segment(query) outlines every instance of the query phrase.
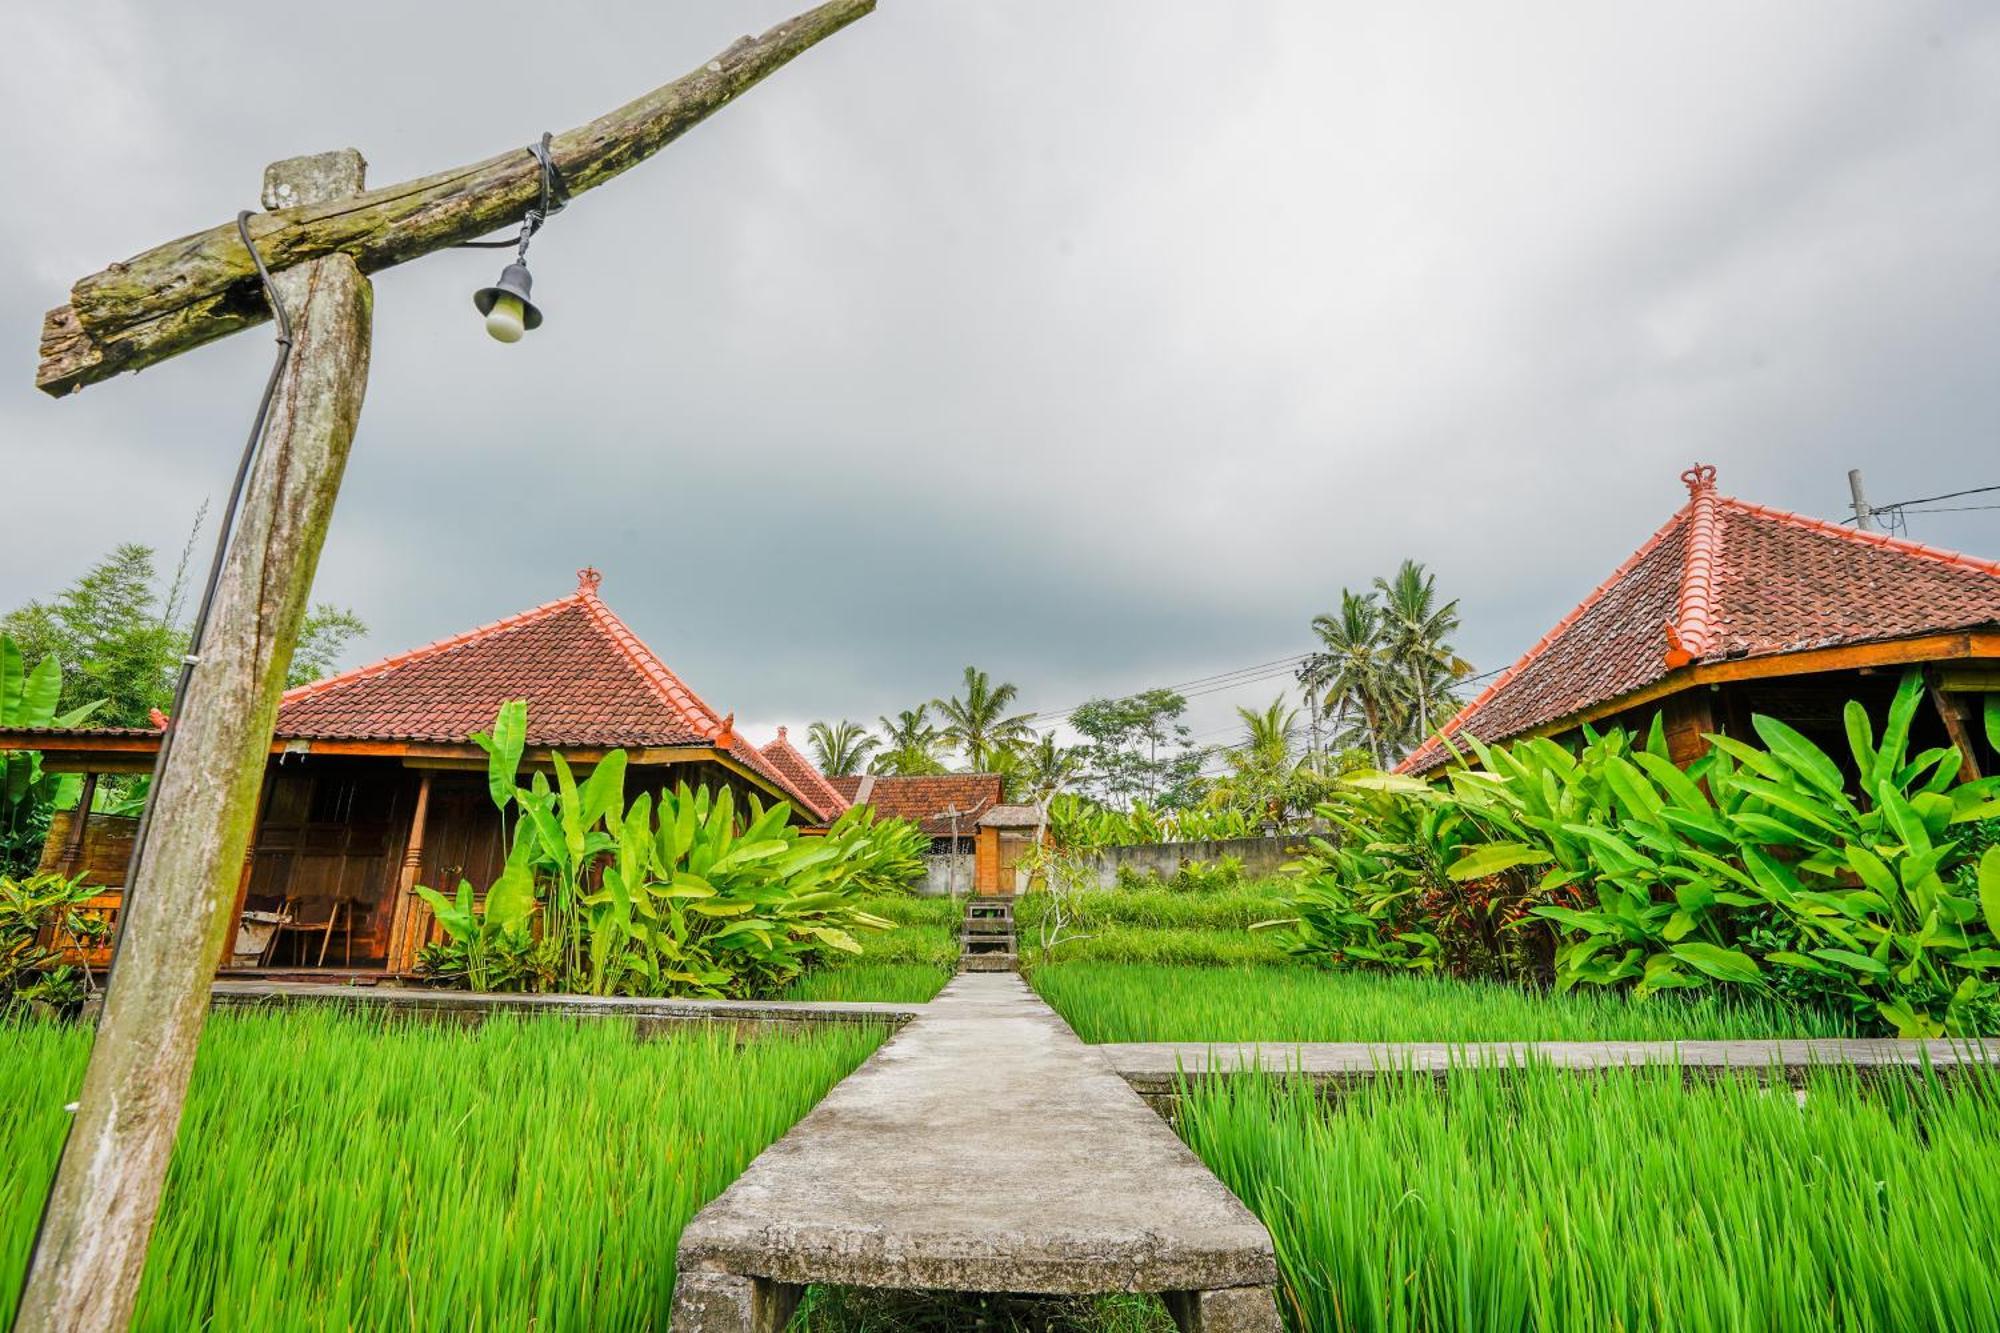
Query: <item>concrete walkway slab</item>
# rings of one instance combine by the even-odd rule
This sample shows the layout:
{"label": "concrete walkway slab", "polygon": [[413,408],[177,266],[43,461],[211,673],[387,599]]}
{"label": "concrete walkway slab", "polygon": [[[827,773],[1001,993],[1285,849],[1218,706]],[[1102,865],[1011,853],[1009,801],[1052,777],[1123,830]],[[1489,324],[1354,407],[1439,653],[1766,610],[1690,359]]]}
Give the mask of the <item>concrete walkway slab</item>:
{"label": "concrete walkway slab", "polygon": [[1086,1046],[1016,975],[970,973],[961,975],[693,1220],[682,1235],[679,1259],[686,1299],[677,1299],[676,1329],[755,1327],[785,1302],[774,1293],[758,1307],[745,1280],[759,1280],[769,1294],[816,1282],[884,1288],[1073,1294],[1121,1291],[1202,1294],[1175,1298],[1185,1327],[1275,1329],[1275,1259],[1266,1229],[1203,1165],[1091,1047]]}
{"label": "concrete walkway slab", "polygon": [[1852,1038],[1657,1042],[1385,1043],[1120,1043],[1094,1047],[1122,1077],[1146,1098],[1172,1096],[1178,1075],[1199,1078],[1251,1070],[1279,1073],[1296,1072],[1328,1085],[1364,1082],[1388,1072],[1446,1073],[1455,1068],[1494,1066],[1519,1068],[1533,1063],[1582,1072],[1652,1065],[1676,1065],[1693,1076],[1743,1071],[1798,1082],[1814,1068],[1846,1066],[1865,1072],[1928,1066],[1944,1074],[1964,1066],[2000,1064],[2000,1040],[1916,1040]]}

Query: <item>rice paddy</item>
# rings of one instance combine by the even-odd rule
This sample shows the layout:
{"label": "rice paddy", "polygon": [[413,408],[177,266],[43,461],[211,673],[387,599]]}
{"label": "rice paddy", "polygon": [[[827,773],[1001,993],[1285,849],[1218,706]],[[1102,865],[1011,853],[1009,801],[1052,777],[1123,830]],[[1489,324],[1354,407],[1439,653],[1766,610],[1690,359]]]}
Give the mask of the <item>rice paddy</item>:
{"label": "rice paddy", "polygon": [[932,963],[876,963],[863,961],[815,970],[795,980],[778,998],[791,1001],[834,1002],[923,1003],[935,997],[952,975],[949,968]]}
{"label": "rice paddy", "polygon": [[1658,1068],[1591,1079],[1544,1067],[1509,1076],[1471,1068],[1438,1085],[1427,1077],[1382,1078],[1330,1102],[1306,1082],[1245,1074],[1188,1088],[1179,1127],[1191,1146],[1271,1228],[1284,1277],[1280,1301],[1294,1330],[1696,1330],[1992,1330],[2000,1320],[2000,1128],[2000,1085],[1992,1075],[1961,1074],[1945,1085],[1918,1071],[1861,1084],[1849,1070],[1816,1072],[1802,1098],[1740,1078],[1684,1087],[1679,1070]]}
{"label": "rice paddy", "polygon": [[[139,1298],[134,1329],[665,1329],[673,1286],[675,1248],[684,1223],[880,1043],[886,1032],[862,1026],[736,1041],[727,1033],[696,1030],[641,1042],[618,1020],[496,1019],[474,1029],[396,1023],[340,1010],[217,1014],[203,1044]],[[0,1028],[0,1201],[0,1324],[8,1320],[89,1043],[82,1028],[29,1024]]]}
{"label": "rice paddy", "polygon": [[1331,972],[1299,966],[1217,968],[1066,962],[1033,969],[1031,984],[1086,1042],[1338,1042],[1734,1039],[1847,1035],[1836,1019],[1769,1005],[1663,994],[1641,1002],[1603,991],[1545,995],[1507,986],[1424,976]]}

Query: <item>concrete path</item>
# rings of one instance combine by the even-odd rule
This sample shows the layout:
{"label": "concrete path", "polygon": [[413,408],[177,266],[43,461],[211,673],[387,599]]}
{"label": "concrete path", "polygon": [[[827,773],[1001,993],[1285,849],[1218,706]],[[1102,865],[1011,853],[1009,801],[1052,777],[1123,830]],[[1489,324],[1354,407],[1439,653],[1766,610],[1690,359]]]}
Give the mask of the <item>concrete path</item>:
{"label": "concrete path", "polygon": [[1944,1074],[1963,1066],[2000,1064],[2000,1040],[1914,1040],[1853,1038],[1655,1042],[1408,1043],[1162,1043],[1108,1044],[1094,1047],[1120,1076],[1148,1099],[1172,1095],[1180,1071],[1193,1078],[1250,1070],[1300,1073],[1321,1083],[1336,1084],[1363,1082],[1387,1072],[1408,1071],[1441,1075],[1453,1069],[1487,1064],[1513,1068],[1536,1063],[1579,1072],[1671,1063],[1695,1076],[1733,1071],[1759,1073],[1797,1083],[1814,1067],[1845,1066],[1863,1071],[1929,1066]]}
{"label": "concrete path", "polygon": [[679,1333],[780,1329],[804,1284],[817,1282],[885,1288],[1038,1293],[1161,1292],[1186,1329],[1275,1331],[1274,1253],[1267,1232],[1090,1046],[1086,1047],[1016,975],[963,974],[692,1221],[681,1238],[673,1327]]}

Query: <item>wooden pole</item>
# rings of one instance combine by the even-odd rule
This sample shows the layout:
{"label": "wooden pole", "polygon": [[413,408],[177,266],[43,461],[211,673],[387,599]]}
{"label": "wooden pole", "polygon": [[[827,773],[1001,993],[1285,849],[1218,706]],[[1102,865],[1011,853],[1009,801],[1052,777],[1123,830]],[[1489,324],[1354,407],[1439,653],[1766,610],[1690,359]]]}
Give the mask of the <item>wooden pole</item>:
{"label": "wooden pole", "polygon": [[421,946],[415,938],[418,929],[423,923],[416,910],[420,905],[413,890],[423,861],[428,806],[432,787],[433,773],[426,769],[421,775],[412,816],[411,825],[398,875],[385,960],[386,967],[393,972],[408,972],[414,969],[415,956]]}
{"label": "wooden pole", "polygon": [[[253,267],[232,222],[160,245],[74,283],[69,303],[49,312],[44,323],[37,385],[52,395],[66,394],[126,370],[136,370],[268,319]],[[365,274],[516,224],[541,194],[540,166],[529,153],[516,146],[497,156],[338,202],[281,194],[251,226],[253,236],[272,270],[337,253],[350,254]],[[646,159],[790,60],[874,9],[875,0],[828,0],[754,38],[746,36],[692,72],[578,128],[554,136],[551,151],[572,195],[596,187]]]}
{"label": "wooden pole", "polygon": [[[136,881],[125,886],[126,927],[71,1133],[54,1184],[15,1326],[29,1333],[114,1330],[128,1325],[251,830],[279,699],[364,394],[369,358],[372,292],[352,257],[338,253],[278,273],[274,280],[294,326],[294,342],[231,544],[198,666],[193,673],[171,753],[153,796],[157,809]],[[266,172],[266,195],[320,204],[360,191],[362,160],[352,150],[276,163]]]}
{"label": "wooden pole", "polygon": [[58,872],[66,878],[75,874],[83,854],[91,808],[94,802],[98,774],[93,771],[85,773],[81,785],[79,799],[68,830]]}

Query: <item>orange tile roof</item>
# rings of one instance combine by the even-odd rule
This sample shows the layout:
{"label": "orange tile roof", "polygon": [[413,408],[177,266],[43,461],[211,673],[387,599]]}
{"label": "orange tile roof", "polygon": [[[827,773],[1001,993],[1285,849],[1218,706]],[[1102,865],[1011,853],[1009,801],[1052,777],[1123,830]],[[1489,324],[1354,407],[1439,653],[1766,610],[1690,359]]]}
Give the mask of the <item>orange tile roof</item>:
{"label": "orange tile roof", "polygon": [[847,809],[850,803],[819,771],[805,755],[789,742],[786,727],[780,726],[774,740],[761,747],[760,754],[786,781],[787,785],[814,818],[824,823],[830,822]]}
{"label": "orange tile roof", "polygon": [[[1671,671],[1690,664],[1775,655],[2000,624],[2000,564],[1878,533],[1867,532],[1717,494],[1714,467],[1698,465],[1683,474],[1690,499],[1618,569],[1440,730],[1447,736],[1499,741],[1555,724],[1659,681]],[[1434,736],[1399,764],[1399,772],[1426,772],[1449,760],[1449,750]]]}
{"label": "orange tile roof", "polygon": [[281,700],[276,733],[282,738],[463,742],[471,732],[489,727],[500,704],[521,697],[528,701],[528,745],[562,747],[712,745],[729,732],[729,724],[680,681],[598,597],[598,572],[585,569],[572,595],[407,652],[288,691]]}
{"label": "orange tile roof", "polygon": [[[952,836],[952,819],[945,811],[958,810],[958,836],[969,837],[975,832],[977,816],[1003,799],[1003,780],[995,774],[948,774],[921,776],[872,775],[872,779],[859,775],[829,776],[828,783],[852,804],[867,804],[881,816],[905,818],[919,824],[923,832],[935,838]],[[858,799],[863,781],[871,781],[865,802]]]}

